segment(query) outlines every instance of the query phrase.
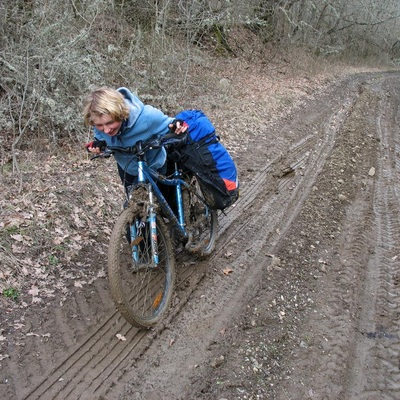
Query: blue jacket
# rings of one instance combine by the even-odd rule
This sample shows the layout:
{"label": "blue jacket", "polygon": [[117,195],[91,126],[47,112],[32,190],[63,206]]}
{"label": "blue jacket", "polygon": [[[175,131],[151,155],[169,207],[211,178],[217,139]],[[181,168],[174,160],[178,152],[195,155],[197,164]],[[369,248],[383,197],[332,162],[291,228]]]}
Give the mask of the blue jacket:
{"label": "blue jacket", "polygon": [[[166,115],[161,111],[149,105],[144,105],[140,99],[133,94],[126,88],[122,88],[116,89],[125,97],[125,101],[131,110],[128,119],[124,120],[121,126],[120,132],[115,136],[111,137],[101,131],[94,128],[94,135],[97,140],[105,140],[109,146],[131,147],[135,145],[137,141],[147,139],[154,135],[165,135],[169,130],[168,125],[175,119]],[[138,175],[138,171],[136,158],[129,154],[116,153],[115,158],[120,167],[130,174],[136,176]],[[164,148],[159,149],[149,150],[146,154],[149,166],[154,169],[159,169],[166,163],[166,152]]]}

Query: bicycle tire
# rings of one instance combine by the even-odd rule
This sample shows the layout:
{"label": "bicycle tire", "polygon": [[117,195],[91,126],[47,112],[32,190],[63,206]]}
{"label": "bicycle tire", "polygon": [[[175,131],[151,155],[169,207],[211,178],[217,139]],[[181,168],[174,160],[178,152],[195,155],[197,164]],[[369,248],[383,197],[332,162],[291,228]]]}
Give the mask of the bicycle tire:
{"label": "bicycle tire", "polygon": [[215,248],[218,232],[218,214],[216,210],[209,209],[202,199],[203,197],[200,186],[195,175],[190,178],[190,184],[191,190],[183,190],[184,207],[186,227],[189,235],[189,240],[185,247],[189,252],[194,254],[199,258],[205,258],[211,255]]}
{"label": "bicycle tire", "polygon": [[[156,223],[159,261],[156,265],[152,260],[151,246],[145,233],[138,239],[132,241],[127,233],[131,226],[137,221],[143,221],[144,232],[150,222],[145,222],[147,218],[146,206],[142,204],[131,204],[120,215],[116,222],[111,235],[108,252],[108,270],[111,293],[116,307],[128,323],[140,328],[150,328],[157,324],[167,310],[171,301],[175,280],[175,264],[172,247],[167,228],[162,218],[156,216]],[[135,246],[139,249],[139,255],[134,259],[132,253]]]}

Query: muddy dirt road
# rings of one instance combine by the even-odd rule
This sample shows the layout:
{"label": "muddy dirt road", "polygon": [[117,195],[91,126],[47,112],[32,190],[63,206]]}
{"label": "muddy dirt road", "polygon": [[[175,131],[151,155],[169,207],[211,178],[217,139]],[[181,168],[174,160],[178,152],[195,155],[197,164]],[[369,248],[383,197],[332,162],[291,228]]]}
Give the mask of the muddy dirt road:
{"label": "muddy dirt road", "polygon": [[[11,340],[5,357],[1,361],[0,397],[10,399],[283,399],[400,399],[400,393],[400,117],[400,75],[395,73],[378,73],[352,76],[330,86],[308,99],[283,119],[259,130],[257,135],[249,136],[246,149],[234,149],[242,180],[241,198],[220,220],[218,250],[209,260],[194,264],[188,259],[180,259],[178,286],[169,318],[154,331],[139,331],[125,323],[115,310],[109,295],[106,279],[96,279],[92,285],[81,288],[62,307],[50,306],[33,315],[24,315],[19,332],[25,332],[25,341]],[[99,255],[95,263],[105,262]]]}

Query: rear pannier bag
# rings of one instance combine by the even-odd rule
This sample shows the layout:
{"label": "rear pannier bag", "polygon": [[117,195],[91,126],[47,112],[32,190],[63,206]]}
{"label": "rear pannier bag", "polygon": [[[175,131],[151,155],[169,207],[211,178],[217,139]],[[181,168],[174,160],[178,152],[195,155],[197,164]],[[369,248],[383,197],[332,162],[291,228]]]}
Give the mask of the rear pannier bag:
{"label": "rear pannier bag", "polygon": [[178,114],[176,118],[184,121],[189,125],[186,143],[178,149],[175,149],[170,155],[171,159],[179,161],[182,166],[195,174],[198,179],[204,198],[208,206],[212,209],[218,209],[222,210],[232,205],[239,198],[238,179],[236,166],[232,158],[215,133],[215,129],[211,122],[201,110],[187,110]]}

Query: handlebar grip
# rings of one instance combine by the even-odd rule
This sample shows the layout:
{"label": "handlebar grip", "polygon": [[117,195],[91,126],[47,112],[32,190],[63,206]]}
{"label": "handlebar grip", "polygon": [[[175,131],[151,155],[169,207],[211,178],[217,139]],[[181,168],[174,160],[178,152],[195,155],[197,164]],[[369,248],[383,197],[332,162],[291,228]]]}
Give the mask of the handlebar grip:
{"label": "handlebar grip", "polygon": [[183,135],[177,134],[175,132],[171,132],[166,134],[162,137],[163,142],[165,140],[177,138]]}
{"label": "handlebar grip", "polygon": [[187,132],[177,134],[174,132],[170,132],[163,136],[161,140],[164,146],[173,146],[180,145],[184,143],[186,143],[187,137]]}
{"label": "handlebar grip", "polygon": [[108,149],[112,152],[118,152],[134,154],[137,153],[137,147],[135,146],[127,147],[111,146],[107,146]]}

